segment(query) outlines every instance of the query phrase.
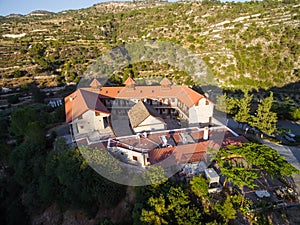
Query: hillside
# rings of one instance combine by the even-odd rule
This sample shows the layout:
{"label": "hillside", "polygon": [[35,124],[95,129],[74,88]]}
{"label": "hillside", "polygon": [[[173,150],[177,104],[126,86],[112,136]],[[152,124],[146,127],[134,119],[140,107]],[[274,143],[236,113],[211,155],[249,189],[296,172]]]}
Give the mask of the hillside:
{"label": "hillside", "polygon": [[300,32],[299,28],[300,20],[299,5],[292,1],[287,1],[283,3],[265,2],[233,3],[188,3],[184,2],[172,3],[163,2],[151,3],[135,3],[127,2],[101,3],[86,9],[65,11],[55,14],[43,11],[34,12],[26,16],[9,16],[0,18],[0,73],[1,77],[0,86],[12,86],[25,85],[35,80],[42,86],[56,85],[68,82],[78,82],[78,76],[83,74],[89,64],[106,51],[122,43],[128,43],[143,39],[150,40],[154,39],[174,42],[185,47],[198,54],[210,67],[221,85],[225,87],[236,87],[245,86],[266,88],[279,87],[299,81]]}

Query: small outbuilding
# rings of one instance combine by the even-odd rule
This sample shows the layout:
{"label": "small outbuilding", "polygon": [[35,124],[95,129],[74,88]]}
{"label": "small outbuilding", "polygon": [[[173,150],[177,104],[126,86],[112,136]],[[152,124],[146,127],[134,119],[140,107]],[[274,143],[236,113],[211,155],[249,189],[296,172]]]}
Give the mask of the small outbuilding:
{"label": "small outbuilding", "polygon": [[156,110],[146,103],[142,101],[140,101],[132,107],[128,112],[128,115],[131,126],[135,133],[146,131],[162,130],[166,129],[166,124],[159,114]]}

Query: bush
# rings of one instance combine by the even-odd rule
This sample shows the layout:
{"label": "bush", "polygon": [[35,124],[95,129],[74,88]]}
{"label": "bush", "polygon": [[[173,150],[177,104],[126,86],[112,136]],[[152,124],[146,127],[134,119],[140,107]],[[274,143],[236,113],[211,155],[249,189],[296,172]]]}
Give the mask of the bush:
{"label": "bush", "polygon": [[27,71],[21,70],[14,70],[16,71],[12,72],[12,76],[15,78],[19,78],[25,76],[27,73]]}
{"label": "bush", "polygon": [[296,108],[291,114],[292,114],[292,119],[295,120],[300,120],[300,108]]}

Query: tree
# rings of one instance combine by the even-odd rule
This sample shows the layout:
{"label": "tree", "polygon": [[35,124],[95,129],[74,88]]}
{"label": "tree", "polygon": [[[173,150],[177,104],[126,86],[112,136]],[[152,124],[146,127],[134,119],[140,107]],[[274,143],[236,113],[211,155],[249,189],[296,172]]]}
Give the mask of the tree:
{"label": "tree", "polygon": [[36,85],[32,85],[31,92],[32,92],[32,96],[35,102],[40,103],[44,103],[44,100],[46,96],[46,94],[39,89]]}
{"label": "tree", "polygon": [[45,169],[45,177],[40,179],[39,186],[39,193],[43,201],[48,202],[55,202],[64,207],[73,207],[85,209],[88,209],[95,206],[98,207],[111,207],[117,204],[125,195],[125,186],[114,183],[104,178],[93,170],[87,163],[83,157],[79,149],[75,148],[60,153],[52,152],[47,157]]}
{"label": "tree", "polygon": [[[238,187],[243,190],[243,187],[246,186],[251,189],[252,189],[256,186],[254,182],[257,178],[261,177],[261,173],[258,171],[265,171],[269,176],[274,177],[291,176],[292,174],[297,172],[297,170],[285,160],[285,158],[279,155],[276,150],[274,150],[267,146],[261,144],[251,143],[246,143],[241,146],[231,146],[228,148],[220,150],[216,158],[219,165],[221,169],[221,173],[226,176],[226,180],[231,182]],[[241,204],[242,206],[244,203],[244,196],[243,196]],[[254,169],[259,168],[260,170]]]}
{"label": "tree", "polygon": [[272,106],[272,111],[277,113],[277,117],[283,119],[292,119],[292,113],[295,107],[295,102],[291,99],[288,97],[286,97],[283,102],[274,102],[274,104]]}
{"label": "tree", "polygon": [[228,97],[225,92],[222,96],[218,96],[217,101],[217,103],[216,108],[221,111],[224,112],[229,113],[227,114],[233,115],[237,113],[238,109],[238,103],[237,99],[229,97]]}
{"label": "tree", "polygon": [[35,143],[40,143],[40,144],[45,142],[45,138],[44,131],[45,123],[47,119],[47,115],[44,113],[40,112],[36,109],[28,107],[24,107],[16,110],[12,113],[11,118],[11,123],[9,129],[9,131],[13,133],[17,136],[23,136],[28,140]]}
{"label": "tree", "polygon": [[202,205],[206,213],[209,213],[211,204],[209,200],[208,183],[206,179],[200,175],[198,176],[194,176],[190,182],[192,192],[199,198],[201,199]]}
{"label": "tree", "polygon": [[[256,175],[251,175],[250,172],[258,171],[252,169],[253,166],[257,167],[267,172],[271,176],[281,177],[284,176],[290,176],[298,171],[292,165],[288,163],[284,157],[279,155],[277,151],[269,147],[262,144],[250,143],[245,143],[241,146],[231,146],[226,149],[221,149],[218,153],[217,160],[223,174],[231,178],[234,183],[239,186],[239,182],[248,178],[251,180],[255,179]],[[232,169],[234,165],[230,161],[225,159],[233,159],[238,156],[242,157],[245,159],[248,166],[244,168],[246,171]],[[234,174],[234,172],[241,172],[243,173]],[[234,156],[236,157],[229,157]]]}
{"label": "tree", "polygon": [[[169,186],[167,190],[161,189],[157,189],[157,192],[160,193],[158,197],[151,196],[147,201],[141,213],[140,220],[143,224],[178,224],[185,224],[189,225],[195,224],[199,224],[200,214],[199,210],[193,205],[192,205],[189,197],[181,187],[175,187]],[[163,187],[166,188],[166,186]]]}
{"label": "tree", "polygon": [[26,137],[29,142],[37,144],[42,146],[44,145],[46,140],[44,130],[44,128],[41,122],[37,121],[32,121],[34,122],[30,122],[27,127]]}
{"label": "tree", "polygon": [[14,177],[21,186],[25,187],[29,186],[33,182],[37,181],[43,172],[44,163],[44,159],[46,152],[44,146],[29,142],[25,142],[15,148],[11,153],[9,157],[9,162],[11,166],[14,170]]}
{"label": "tree", "polygon": [[248,90],[244,90],[244,97],[238,101],[238,105],[239,109],[237,113],[233,118],[237,121],[243,124],[249,123],[249,121],[251,117],[250,113],[251,105],[250,106],[253,96],[254,95],[249,95]]}
{"label": "tree", "polygon": [[62,152],[66,151],[71,147],[67,144],[67,140],[63,137],[59,137],[55,142],[54,146],[54,150],[58,152]]}
{"label": "tree", "polygon": [[44,45],[40,43],[35,43],[37,44],[33,44],[29,50],[29,53],[31,57],[36,58],[40,58],[44,56],[45,55],[46,47],[45,45],[44,47]]}
{"label": "tree", "polygon": [[37,115],[36,111],[32,108],[28,107],[23,107],[25,108],[21,108],[14,111],[13,112],[11,116],[11,123],[9,129],[9,131],[13,133],[17,136],[22,136],[26,135],[28,131],[28,127],[31,122],[36,121],[37,121]]}
{"label": "tree", "polygon": [[46,45],[39,43],[35,43],[37,44],[33,44],[29,50],[29,54],[38,65],[42,67],[42,69],[46,70],[51,68],[52,66],[52,64],[50,60],[46,56],[46,52],[47,46],[44,46]]}
{"label": "tree", "polygon": [[257,110],[255,116],[252,116],[251,125],[258,128],[259,130],[268,135],[272,135],[277,129],[276,125],[277,121],[277,114],[271,111],[272,106],[274,101],[273,96],[273,92],[270,92],[270,96],[264,99],[263,100],[261,104],[260,103]]}
{"label": "tree", "polygon": [[226,199],[222,205],[219,201],[214,205],[214,208],[219,214],[222,218],[224,220],[225,224],[229,224],[228,223],[231,219],[235,219],[236,217],[236,211],[233,207],[233,205],[231,201],[230,196],[227,196]]}
{"label": "tree", "polygon": [[208,183],[206,179],[200,175],[198,176],[194,176],[190,182],[191,188],[194,194],[198,197],[208,199],[209,195],[208,190]]}
{"label": "tree", "polygon": [[25,75],[26,72],[24,72],[26,71],[16,70],[12,72],[13,77],[15,78],[19,78]]}

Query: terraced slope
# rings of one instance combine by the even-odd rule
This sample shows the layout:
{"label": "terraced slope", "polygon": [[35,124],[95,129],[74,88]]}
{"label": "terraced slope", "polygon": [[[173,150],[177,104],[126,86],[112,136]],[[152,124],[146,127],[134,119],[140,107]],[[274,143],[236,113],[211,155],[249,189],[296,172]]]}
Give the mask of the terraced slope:
{"label": "terraced slope", "polygon": [[[244,86],[268,88],[275,86],[279,87],[299,81],[300,29],[299,31],[300,19],[299,10],[300,4],[292,3],[269,3],[265,2],[249,3],[117,3],[102,3],[86,9],[66,11],[56,14],[46,13],[40,14],[34,13],[27,16],[12,16],[0,18],[0,73],[2,77],[0,85],[9,86],[33,81],[35,76],[41,85],[55,85],[60,83],[76,81],[90,63],[96,60],[99,55],[117,45],[143,39],[154,39],[175,42],[193,51],[204,59],[217,77],[220,84],[226,87],[237,87]],[[21,76],[17,71],[22,70]]]}

